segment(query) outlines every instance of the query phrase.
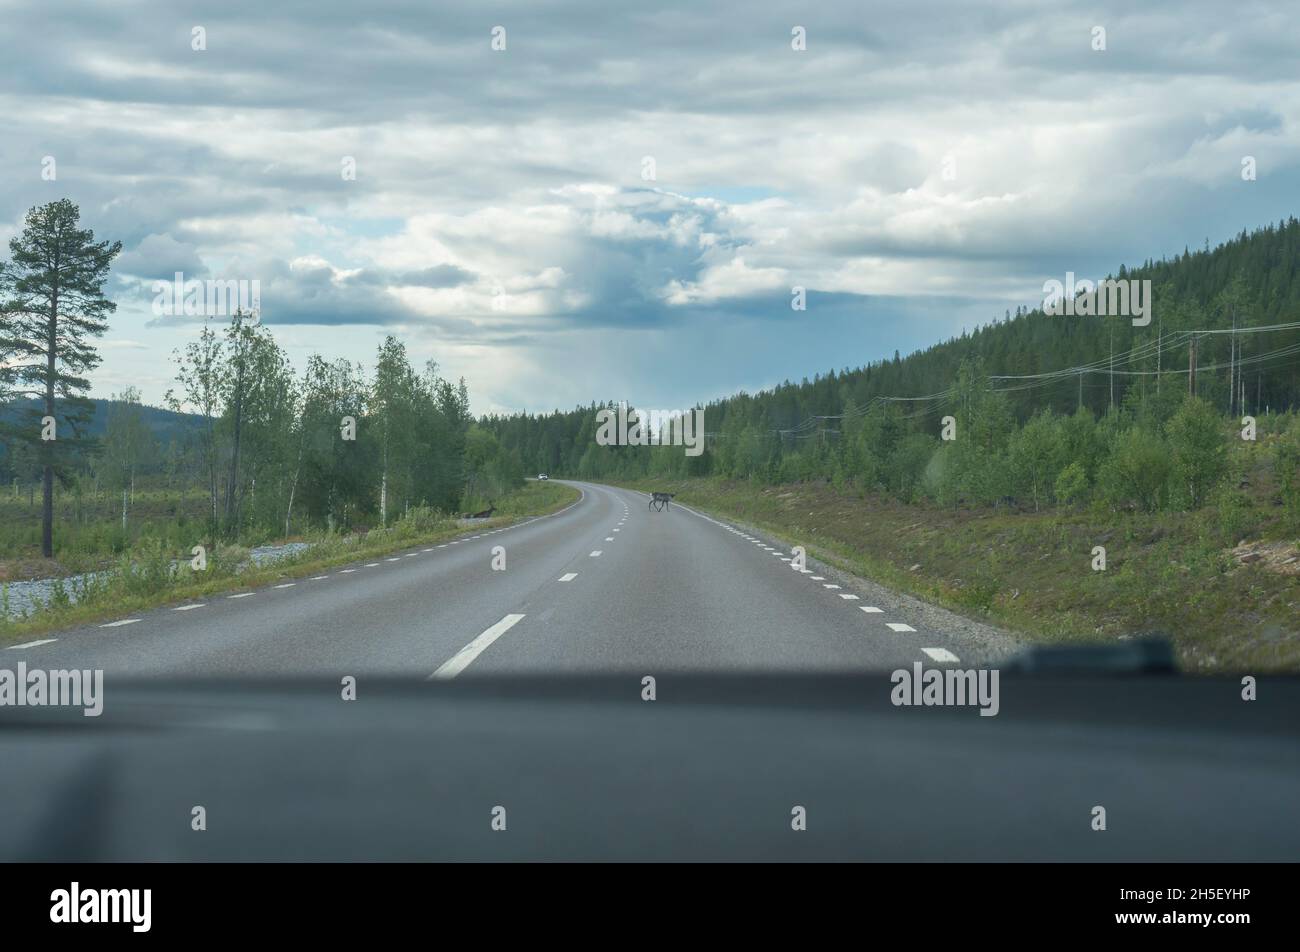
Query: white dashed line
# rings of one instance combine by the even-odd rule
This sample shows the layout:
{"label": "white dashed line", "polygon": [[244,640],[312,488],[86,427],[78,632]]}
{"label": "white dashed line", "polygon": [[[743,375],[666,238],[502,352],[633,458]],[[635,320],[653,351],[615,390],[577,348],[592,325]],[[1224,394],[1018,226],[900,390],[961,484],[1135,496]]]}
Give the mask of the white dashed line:
{"label": "white dashed line", "polygon": [[882,609],[874,606],[860,606],[861,610],[865,613],[882,613]]}
{"label": "white dashed line", "polygon": [[835,590],[841,588],[841,586],[837,584],[831,583],[824,583],[823,587],[829,590]]}
{"label": "white dashed line", "polygon": [[465,646],[455,655],[441,666],[430,676],[430,680],[454,678],[473,662],[479,655],[504,633],[525,617],[525,614],[507,614],[499,621],[487,629]]}
{"label": "white dashed line", "polygon": [[295,587],[296,583],[285,583],[278,585],[274,586],[275,589],[283,589],[291,587]]}
{"label": "white dashed line", "polygon": [[811,575],[811,580],[819,581],[823,581],[825,577],[814,575],[812,577]]}
{"label": "white dashed line", "polygon": [[321,576],[313,577],[309,580],[315,581],[320,580],[326,580],[329,576]]}
{"label": "white dashed line", "polygon": [[55,642],[59,639],[50,638],[52,639],[43,639],[16,645],[8,646],[7,650],[16,650],[25,648],[34,647]]}
{"label": "white dashed line", "polygon": [[609,542],[615,541],[613,537],[609,537],[605,537],[604,541]]}
{"label": "white dashed line", "polygon": [[141,620],[137,618],[131,618],[101,625],[98,627],[105,628],[110,628],[123,626],[139,622]]}
{"label": "white dashed line", "polygon": [[355,569],[343,569],[345,570],[341,570],[341,574],[347,574],[352,573],[356,571]]}
{"label": "white dashed line", "polygon": [[401,559],[393,557],[395,558],[388,558],[384,561],[391,562],[397,562]]}
{"label": "white dashed line", "polygon": [[256,593],[247,592],[245,593],[240,593],[227,596],[227,598],[232,599],[238,599],[243,598],[250,597]]}
{"label": "white dashed line", "polygon": [[187,611],[205,607],[205,603],[196,603],[194,604],[190,604],[174,607],[172,611]]}
{"label": "white dashed line", "polygon": [[845,593],[841,593],[839,597],[846,600],[858,600],[859,596],[855,594]]}
{"label": "white dashed line", "polygon": [[593,558],[602,556],[602,550],[594,550],[589,555]]}
{"label": "white dashed line", "polygon": [[917,630],[908,625],[901,623],[887,623],[887,627],[896,632],[914,632]]}
{"label": "white dashed line", "polygon": [[933,660],[937,662],[946,663],[954,663],[959,661],[958,657],[954,654],[947,650],[942,648],[922,648],[923,652]]}
{"label": "white dashed line", "polygon": [[567,573],[558,579],[559,582],[568,582],[572,580],[577,577],[577,573]]}

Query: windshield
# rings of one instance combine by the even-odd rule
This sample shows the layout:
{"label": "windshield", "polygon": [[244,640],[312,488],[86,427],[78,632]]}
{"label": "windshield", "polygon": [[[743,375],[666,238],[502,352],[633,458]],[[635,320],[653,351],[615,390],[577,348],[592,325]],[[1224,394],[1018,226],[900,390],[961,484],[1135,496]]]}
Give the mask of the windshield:
{"label": "windshield", "polygon": [[1276,15],[1234,18],[1203,4],[1103,10],[1076,4],[833,4],[761,13],[751,4],[377,4],[107,5],[0,0],[0,103],[0,727],[45,706],[109,715],[131,685],[157,691],[206,680],[248,687],[299,681],[361,708],[368,686],[396,681],[442,700],[497,678],[551,686],[611,676],[645,702],[671,696],[678,677],[808,678],[816,685],[861,675],[890,710],[953,706],[981,725],[1039,708],[1012,701],[1007,682],[1079,675],[1217,682],[1234,705],[1264,697],[1259,679],[1300,673],[1300,233],[1294,74]]}

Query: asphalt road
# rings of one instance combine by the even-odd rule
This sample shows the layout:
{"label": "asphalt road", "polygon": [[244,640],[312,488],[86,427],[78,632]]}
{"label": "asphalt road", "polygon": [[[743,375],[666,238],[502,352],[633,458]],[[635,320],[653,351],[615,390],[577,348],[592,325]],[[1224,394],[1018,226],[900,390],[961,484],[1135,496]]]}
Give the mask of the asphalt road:
{"label": "asphalt road", "polygon": [[[643,493],[577,482],[582,499],[561,512],[440,545],[417,548],[243,593],[165,607],[101,624],[50,634],[3,650],[6,667],[20,660],[42,668],[99,668],[112,675],[210,675],[387,674],[463,679],[477,674],[702,671],[880,671],[908,665],[977,664],[982,649],[956,632],[928,627],[900,601],[810,560],[803,572],[791,567],[791,552],[748,531],[674,504],[664,512],[650,511]],[[494,549],[504,549],[505,570],[493,570]]]}

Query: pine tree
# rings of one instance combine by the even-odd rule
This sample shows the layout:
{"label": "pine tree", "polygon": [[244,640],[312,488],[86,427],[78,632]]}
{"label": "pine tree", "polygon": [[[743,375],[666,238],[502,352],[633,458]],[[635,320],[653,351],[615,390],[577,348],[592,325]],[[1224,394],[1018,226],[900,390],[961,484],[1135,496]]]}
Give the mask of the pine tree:
{"label": "pine tree", "polygon": [[90,385],[86,375],[100,363],[100,356],[89,341],[107,330],[106,316],[117,308],[102,292],[112,261],[121,250],[121,242],[95,242],[92,230],[79,228],[80,210],[67,198],[29,210],[21,234],[10,240],[11,262],[0,270],[0,397],[35,399],[40,405],[29,409],[14,431],[16,438],[38,450],[43,482],[42,551],[45,558],[53,558],[54,477],[65,479],[74,460],[87,446],[79,428],[89,421],[94,407],[85,397]]}

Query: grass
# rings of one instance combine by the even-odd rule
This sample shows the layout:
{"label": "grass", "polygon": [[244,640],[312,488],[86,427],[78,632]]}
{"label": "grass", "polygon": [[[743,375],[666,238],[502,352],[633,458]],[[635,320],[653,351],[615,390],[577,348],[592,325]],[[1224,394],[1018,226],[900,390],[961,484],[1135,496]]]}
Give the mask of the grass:
{"label": "grass", "polygon": [[[1300,667],[1300,574],[1285,574],[1261,564],[1241,564],[1231,550],[1243,538],[1274,538],[1284,553],[1300,539],[1293,523],[1265,497],[1231,493],[1209,508],[1189,513],[1115,513],[1100,508],[1035,512],[954,509],[902,503],[891,497],[840,491],[824,483],[766,486],[710,479],[674,481],[655,480],[626,484],[644,491],[675,491],[678,501],[718,516],[748,523],[845,570],[950,609],[1012,630],[1027,640],[1050,642],[1093,640],[1157,632],[1172,638],[1184,670],[1217,671],[1295,670]],[[1106,547],[1106,570],[1093,571],[1093,546]]]}
{"label": "grass", "polygon": [[[14,619],[0,610],[0,641],[26,638],[53,630],[115,619],[123,615],[198,598],[260,587],[281,580],[307,576],[328,568],[421,545],[441,542],[490,527],[505,526],[519,519],[554,512],[577,500],[579,490],[554,482],[531,482],[498,502],[498,515],[468,529],[455,518],[429,510],[414,510],[388,528],[372,530],[363,535],[321,534],[304,540],[312,543],[311,548],[261,568],[243,564],[249,550],[239,546],[218,546],[209,556],[206,570],[197,573],[190,568],[188,551],[176,551],[156,540],[122,556],[101,578],[76,583],[76,603],[65,596],[74,583],[57,583],[50,605],[26,617]],[[0,609],[7,609],[7,592],[0,586]]]}

